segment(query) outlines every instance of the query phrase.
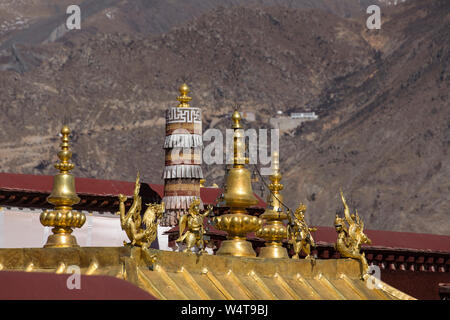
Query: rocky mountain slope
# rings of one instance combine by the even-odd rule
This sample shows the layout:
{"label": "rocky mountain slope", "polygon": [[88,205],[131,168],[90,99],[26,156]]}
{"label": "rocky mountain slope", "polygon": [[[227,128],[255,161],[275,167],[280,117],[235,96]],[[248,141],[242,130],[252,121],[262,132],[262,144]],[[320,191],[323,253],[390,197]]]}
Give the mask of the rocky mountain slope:
{"label": "rocky mountain slope", "polygon": [[450,12],[449,2],[428,2],[394,12],[383,24],[383,31],[377,34],[363,33],[368,42],[381,51],[375,63],[354,74],[339,80],[330,91],[328,97],[334,96],[320,107],[324,115],[321,120],[296,132],[301,139],[292,138],[288,154],[301,150],[295,156],[286,158],[288,189],[302,198],[307,197],[316,214],[312,220],[319,224],[329,224],[333,218],[320,213],[330,212],[337,198],[337,188],[342,187],[353,198],[354,204],[366,219],[368,225],[383,229],[410,230],[421,232],[450,234],[450,165],[449,156],[450,134],[449,74],[450,52],[449,40]]}
{"label": "rocky mountain slope", "polygon": [[173,27],[181,25],[205,13],[220,7],[229,8],[241,6],[252,7],[261,7],[282,6],[287,8],[304,9],[320,9],[341,16],[349,17],[357,14],[370,4],[377,3],[379,0],[301,0],[297,1],[287,0],[174,0],[170,1],[164,0],[108,0],[35,0],[31,1],[15,0],[3,0],[0,4],[0,40],[13,40],[19,43],[24,33],[36,35],[33,37],[28,37],[25,41],[36,43],[46,34],[51,33],[53,28],[65,22],[67,6],[75,3],[81,7],[83,26],[91,32],[95,31],[110,32],[156,34],[167,32]]}
{"label": "rocky mountain slope", "polygon": [[[294,208],[300,200],[307,204],[310,224],[331,225],[339,205],[338,192],[341,187],[366,221],[367,228],[450,234],[450,171],[448,158],[450,122],[449,91],[449,44],[450,4],[443,0],[415,1],[384,9],[382,30],[366,30],[365,15],[346,13],[344,4],[337,13],[326,7],[313,9],[293,8],[284,2],[279,6],[265,6],[258,2],[251,6],[205,7],[202,14],[194,17],[185,14],[186,22],[174,27],[165,19],[164,27],[147,29],[136,19],[140,32],[109,32],[107,23],[94,18],[86,30],[68,32],[55,43],[29,45],[17,43],[15,54],[0,53],[0,65],[6,66],[0,73],[0,171],[53,174],[58,142],[57,132],[63,122],[69,123],[74,132],[72,142],[77,176],[133,180],[138,168],[144,180],[159,183],[163,164],[164,109],[176,103],[177,86],[185,80],[192,88],[193,105],[203,108],[204,131],[210,127],[223,129],[229,127],[228,115],[237,104],[243,110],[257,112],[257,121],[246,126],[269,128],[269,119],[280,109],[287,113],[309,109],[319,114],[320,120],[303,124],[293,135],[283,135],[280,148],[285,187],[284,194],[287,204]],[[122,1],[92,15],[104,15],[107,9],[117,16],[127,17],[147,2],[136,2],[136,8]],[[223,166],[204,166],[208,182],[221,184]],[[126,25],[129,20],[122,18],[117,25]]]}

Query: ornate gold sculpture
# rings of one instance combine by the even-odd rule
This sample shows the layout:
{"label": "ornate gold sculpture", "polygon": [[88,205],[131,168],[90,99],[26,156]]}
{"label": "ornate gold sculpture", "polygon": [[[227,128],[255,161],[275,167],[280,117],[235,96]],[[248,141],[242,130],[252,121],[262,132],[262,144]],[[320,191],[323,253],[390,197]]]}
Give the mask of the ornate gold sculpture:
{"label": "ornate gold sculpture", "polygon": [[311,234],[311,232],[317,231],[317,228],[309,228],[304,218],[304,214],[306,211],[306,206],[301,203],[294,213],[294,218],[289,215],[290,222],[287,229],[288,231],[288,235],[289,243],[293,245],[293,247],[295,254],[291,257],[294,259],[299,259],[299,254],[302,250],[306,255],[305,259],[309,259],[314,260],[314,257],[311,256],[311,247],[315,246],[314,240]]}
{"label": "ornate gold sculpture", "polygon": [[273,165],[273,173],[268,177],[271,181],[269,188],[271,192],[268,197],[268,206],[264,213],[259,217],[267,222],[263,227],[256,232],[256,235],[266,240],[265,246],[260,249],[259,257],[264,258],[288,258],[287,250],[282,245],[282,241],[287,238],[287,230],[282,221],[288,218],[285,212],[283,211],[281,202],[283,198],[280,192],[283,188],[283,186],[280,182],[282,178],[279,168],[279,157],[277,152],[274,152],[272,161]]}
{"label": "ornate gold sculpture", "polygon": [[205,244],[203,238],[205,231],[203,222],[205,217],[209,215],[212,211],[213,208],[210,204],[207,209],[202,215],[199,208],[200,204],[200,199],[195,199],[190,205],[189,209],[188,214],[183,215],[180,219],[179,226],[179,237],[175,242],[181,242],[186,244],[186,248],[182,251],[187,252],[191,252],[191,248],[195,246],[200,250],[199,252],[201,253],[205,251]]}
{"label": "ornate gold sculpture", "polygon": [[48,237],[47,242],[43,247],[78,247],[75,236],[71,235],[73,228],[81,228],[85,222],[86,218],[84,214],[76,211],[72,211],[72,205],[79,203],[80,199],[76,193],[74,176],[68,172],[74,168],[74,164],[70,162],[73,153],[69,149],[69,138],[70,130],[68,126],[63,126],[61,130],[62,139],[61,149],[58,153],[58,157],[61,161],[55,164],[55,168],[61,171],[54,177],[52,193],[47,197],[47,201],[56,207],[52,210],[46,210],[40,214],[40,222],[45,226],[53,227],[53,234]]}
{"label": "ornate gold sculpture", "polygon": [[235,111],[232,116],[234,135],[234,160],[233,166],[229,171],[227,175],[224,197],[225,205],[230,208],[230,213],[213,218],[214,225],[220,230],[228,232],[227,240],[223,241],[216,255],[249,256],[257,256],[250,242],[246,241],[246,234],[250,232],[254,232],[261,228],[263,220],[257,217],[248,215],[246,208],[256,204],[258,202],[252,191],[250,172],[244,166],[247,160],[244,155],[245,145],[242,127],[240,123],[241,117],[239,112]]}
{"label": "ornate gold sculpture", "polygon": [[141,220],[142,200],[140,195],[139,197],[140,183],[139,172],[137,175],[133,197],[133,202],[128,212],[125,212],[125,203],[127,197],[119,193],[119,212],[117,212],[120,216],[121,227],[126,233],[131,242],[127,244],[124,240],[124,245],[138,246],[144,249],[148,249],[153,241],[156,239],[158,221],[162,216],[164,212],[164,203],[158,204],[146,204],[148,206]]}
{"label": "ornate gold sculpture", "polygon": [[[336,214],[335,223],[335,228],[338,233],[338,238],[334,248],[340,253],[342,257],[353,258],[359,260],[361,264],[363,274],[367,273],[369,268],[364,253],[360,253],[362,243],[363,244],[371,244],[371,240],[363,233],[364,225],[356,210],[354,214],[350,215],[350,212],[342,191],[340,193],[344,208],[345,219]],[[348,223],[348,229],[346,223]]]}

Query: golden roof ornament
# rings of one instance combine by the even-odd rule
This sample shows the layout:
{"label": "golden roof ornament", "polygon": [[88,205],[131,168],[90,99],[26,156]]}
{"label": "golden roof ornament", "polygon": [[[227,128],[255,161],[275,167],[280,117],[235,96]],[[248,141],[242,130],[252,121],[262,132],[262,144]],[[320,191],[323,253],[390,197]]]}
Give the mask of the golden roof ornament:
{"label": "golden roof ornament", "polygon": [[200,213],[200,205],[201,203],[199,198],[195,198],[191,203],[189,209],[188,214],[183,215],[180,219],[179,224],[179,238],[175,241],[183,243],[187,246],[183,251],[186,252],[191,252],[192,247],[197,247],[201,255],[204,252],[206,247],[205,242],[203,238],[206,233],[204,226],[204,218],[208,216],[212,212],[213,208],[210,204],[205,212]]}
{"label": "golden roof ornament", "polygon": [[179,87],[180,96],[177,97],[177,100],[180,102],[178,106],[176,107],[190,107],[189,102],[193,99],[187,95],[190,91],[189,86],[185,83]]}
{"label": "golden roof ornament", "polygon": [[147,208],[141,218],[142,203],[142,199],[139,194],[140,188],[140,177],[138,171],[133,196],[133,202],[127,213],[125,210],[125,203],[127,198],[124,194],[119,194],[119,212],[116,213],[120,216],[121,229],[125,231],[131,243],[124,242],[124,245],[138,246],[145,250],[149,248],[152,242],[156,239],[158,222],[164,212],[164,203],[158,204],[147,204]]}
{"label": "golden roof ornament", "polygon": [[47,197],[47,201],[56,207],[52,210],[46,210],[40,214],[40,222],[45,226],[53,227],[53,234],[48,237],[47,242],[43,247],[79,247],[74,236],[71,234],[74,228],[81,228],[85,222],[86,218],[84,213],[72,210],[72,206],[79,203],[80,199],[76,193],[74,176],[69,172],[74,168],[74,164],[70,162],[73,153],[69,149],[69,137],[70,131],[69,127],[65,125],[61,130],[62,139],[61,149],[58,153],[59,162],[54,165],[60,172],[54,176],[52,193]]}
{"label": "golden roof ornament", "polygon": [[233,124],[232,125],[232,129],[241,129],[243,128],[240,122],[242,118],[240,112],[236,110],[235,110],[232,116],[232,120]]}
{"label": "golden roof ornament", "polygon": [[271,181],[269,188],[271,191],[267,199],[268,201],[268,206],[264,213],[259,217],[267,223],[263,227],[256,232],[257,236],[266,240],[265,246],[260,249],[259,257],[264,258],[289,258],[286,248],[282,247],[282,241],[287,238],[287,228],[282,222],[288,218],[286,213],[282,210],[282,200],[283,198],[280,192],[283,188],[283,186],[280,182],[282,178],[279,167],[279,157],[278,152],[273,152],[272,158],[273,166],[273,171],[269,178]]}
{"label": "golden roof ornament", "polygon": [[371,240],[363,233],[364,225],[356,210],[354,214],[350,215],[350,211],[343,194],[340,190],[341,199],[344,206],[344,214],[345,218],[341,218],[337,213],[335,219],[335,228],[338,234],[338,238],[335,245],[335,249],[340,253],[342,257],[356,259],[361,263],[362,275],[367,273],[369,269],[365,254],[360,252],[362,244],[371,244]]}
{"label": "golden roof ornament", "polygon": [[258,203],[258,201],[254,195],[251,183],[251,175],[244,165],[247,161],[244,154],[245,150],[245,145],[244,134],[240,123],[241,117],[239,112],[235,111],[232,116],[234,135],[234,141],[233,148],[234,150],[233,167],[227,172],[225,192],[223,198],[225,202],[225,206],[230,208],[230,213],[216,217],[213,220],[215,227],[228,233],[227,240],[223,241],[216,255],[247,256],[257,256],[250,242],[246,241],[246,237],[247,233],[256,231],[262,227],[262,220],[257,217],[248,215],[246,209],[247,208]]}
{"label": "golden roof ornament", "polygon": [[310,228],[306,223],[304,214],[306,211],[306,206],[301,203],[295,211],[293,217],[288,214],[289,222],[287,229],[288,238],[288,242],[293,246],[294,252],[292,259],[299,259],[299,255],[302,250],[306,255],[305,259],[312,260],[314,263],[315,259],[311,254],[311,247],[315,247],[315,243],[313,238],[311,232],[317,231],[317,228]]}

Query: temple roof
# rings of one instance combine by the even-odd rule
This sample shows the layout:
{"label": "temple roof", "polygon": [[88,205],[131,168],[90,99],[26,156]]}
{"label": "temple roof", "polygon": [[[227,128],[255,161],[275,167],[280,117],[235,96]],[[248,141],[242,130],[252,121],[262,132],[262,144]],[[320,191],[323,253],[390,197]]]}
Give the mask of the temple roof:
{"label": "temple roof", "polygon": [[[10,173],[0,173],[0,190],[31,192],[49,193],[52,191],[53,183],[53,176]],[[104,196],[111,196],[115,197],[119,194],[123,194],[129,196],[133,196],[134,182],[130,182],[114,180],[105,180],[89,178],[83,178],[75,177],[77,194],[83,195]],[[152,184],[147,184],[161,197],[163,194],[163,185]]]}
{"label": "temple roof", "polygon": [[[14,194],[16,197],[10,201],[13,203],[18,203],[26,207],[31,204],[32,208],[33,207],[48,206],[45,197],[51,193],[53,184],[53,176],[10,173],[0,173],[0,204],[2,201],[2,192],[5,198]],[[117,210],[118,202],[117,195],[122,194],[132,197],[135,183],[131,182],[114,180],[107,180],[75,177],[76,191],[82,200],[78,207],[83,206],[83,198],[87,207],[93,210],[104,211]],[[200,191],[200,195],[204,204],[213,204],[222,191],[222,188],[214,188],[202,187]],[[164,193],[164,186],[161,184],[155,184],[142,182],[142,190],[147,190],[148,196],[162,198]],[[259,196],[255,194],[259,202],[256,207],[264,208],[266,204]],[[29,203],[40,194],[42,199],[36,200],[33,204]],[[27,199],[22,198],[33,193],[33,197],[27,197]],[[92,204],[86,203],[96,201],[96,203]],[[103,204],[100,208],[101,202]]]}
{"label": "temple roof", "polygon": [[360,299],[392,300],[413,298],[380,281],[377,289],[368,284],[368,275],[362,280],[359,263],[351,259],[340,259],[318,260],[313,265],[309,260],[275,259],[203,255],[199,256],[192,253],[172,252],[150,249],[150,254],[155,254],[156,260],[150,262],[143,254],[142,249],[126,247],[104,248],[84,247],[86,248],[44,248],[22,249],[0,249],[0,269],[11,271],[41,272],[62,274],[66,272],[69,265],[79,265],[82,275],[95,275],[110,276],[125,280],[139,287],[158,299],[213,300],[234,299],[253,300],[266,299],[310,299],[314,300],[329,299]]}
{"label": "temple roof", "polygon": [[[272,259],[210,255],[205,254],[200,256],[192,253],[172,252],[151,249],[150,253],[156,256],[156,262],[149,261],[140,248],[127,246],[123,247],[37,248],[0,249],[0,270],[59,274],[68,273],[67,267],[71,265],[80,266],[82,274],[115,277],[129,282],[141,288],[151,296],[160,299],[254,299],[413,299],[413,298],[381,281],[378,288],[370,287],[368,280],[373,278],[367,275],[361,278],[360,263],[351,259],[316,259],[313,265],[310,260]],[[37,196],[45,199],[52,189],[53,176],[44,176],[0,173],[0,204],[15,205],[19,197],[25,206]],[[450,252],[448,237],[444,236],[373,230],[367,230],[367,234],[373,241],[372,247],[445,252]],[[80,198],[100,204],[108,201],[110,209],[117,210],[117,195],[121,193],[129,196],[133,196],[134,182],[130,182],[84,178],[76,178],[76,188]],[[333,244],[336,239],[336,231],[330,227],[319,227],[314,237],[318,246]],[[222,190],[218,188],[201,188],[201,197],[205,204],[215,203]],[[149,196],[161,199],[164,186],[142,183]],[[224,233],[208,225],[208,232],[217,234],[224,237]],[[265,203],[258,197],[258,206],[264,207]]]}

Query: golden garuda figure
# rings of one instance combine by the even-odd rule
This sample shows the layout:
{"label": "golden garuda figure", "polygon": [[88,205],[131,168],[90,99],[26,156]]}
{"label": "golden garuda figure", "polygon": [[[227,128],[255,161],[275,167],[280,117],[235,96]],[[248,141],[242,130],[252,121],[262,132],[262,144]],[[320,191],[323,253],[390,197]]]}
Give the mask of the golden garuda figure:
{"label": "golden garuda figure", "polygon": [[315,243],[311,233],[317,230],[317,228],[309,228],[305,221],[304,213],[306,212],[306,207],[304,204],[300,204],[298,208],[294,211],[294,216],[288,213],[289,223],[287,227],[288,242],[293,245],[293,247],[295,254],[291,257],[294,259],[299,259],[299,253],[303,250],[306,255],[305,259],[314,259],[311,255],[311,247],[315,247]]}
{"label": "golden garuda figure", "polygon": [[191,203],[187,214],[183,215],[180,219],[179,224],[179,237],[176,242],[186,243],[186,247],[182,252],[190,252],[192,247],[197,246],[201,253],[205,251],[205,242],[203,239],[203,237],[206,232],[204,226],[204,218],[212,212],[213,208],[210,204],[206,210],[202,215],[200,212],[200,200],[196,197]]}
{"label": "golden garuda figure", "polygon": [[133,197],[133,202],[128,212],[125,212],[125,202],[128,198],[124,195],[119,193],[119,212],[117,212],[120,216],[121,227],[126,233],[131,243],[124,241],[124,245],[138,246],[144,249],[148,249],[153,241],[156,239],[158,221],[162,216],[164,212],[164,203],[158,204],[147,204],[147,208],[142,218],[141,219],[142,201],[141,196],[139,196],[140,187],[140,183],[139,172],[137,175]]}
{"label": "golden garuda figure", "polygon": [[355,214],[350,215],[350,211],[343,194],[341,190],[340,194],[344,207],[345,219],[336,214],[335,223],[335,228],[338,234],[338,238],[334,248],[340,253],[342,257],[358,259],[361,264],[363,273],[367,273],[369,269],[365,254],[360,252],[362,244],[371,244],[371,240],[363,233],[364,224],[355,209]]}

